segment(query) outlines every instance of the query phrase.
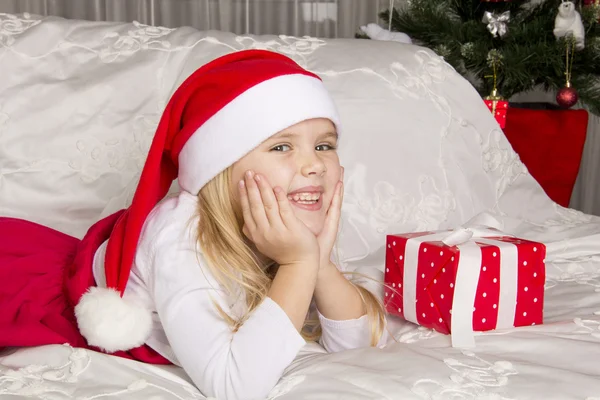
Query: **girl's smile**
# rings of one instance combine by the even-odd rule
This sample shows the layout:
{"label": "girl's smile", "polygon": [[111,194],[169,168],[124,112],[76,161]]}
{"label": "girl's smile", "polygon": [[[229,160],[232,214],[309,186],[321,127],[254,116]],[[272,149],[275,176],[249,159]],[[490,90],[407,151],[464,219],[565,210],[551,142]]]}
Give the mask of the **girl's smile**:
{"label": "girl's smile", "polygon": [[317,211],[321,209],[324,201],[322,201],[324,189],[322,186],[307,186],[288,193],[288,199],[291,203],[293,205],[298,208],[310,211]]}

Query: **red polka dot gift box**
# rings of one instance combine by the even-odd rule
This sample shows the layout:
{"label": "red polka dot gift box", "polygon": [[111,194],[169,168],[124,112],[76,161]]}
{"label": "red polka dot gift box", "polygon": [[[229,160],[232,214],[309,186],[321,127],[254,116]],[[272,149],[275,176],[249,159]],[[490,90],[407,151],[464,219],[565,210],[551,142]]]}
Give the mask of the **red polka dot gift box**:
{"label": "red polka dot gift box", "polygon": [[460,228],[452,231],[423,232],[391,235],[387,235],[384,301],[387,311],[414,323],[452,336],[452,344],[456,347],[472,347],[474,343],[474,331],[483,331],[541,324],[543,320],[543,308],[545,276],[545,257],[546,249],[543,244],[513,237],[491,228]]}
{"label": "red polka dot gift box", "polygon": [[506,121],[508,108],[508,101],[502,100],[490,100],[486,99],[484,101],[487,106],[491,112],[501,128],[504,129],[506,125]]}

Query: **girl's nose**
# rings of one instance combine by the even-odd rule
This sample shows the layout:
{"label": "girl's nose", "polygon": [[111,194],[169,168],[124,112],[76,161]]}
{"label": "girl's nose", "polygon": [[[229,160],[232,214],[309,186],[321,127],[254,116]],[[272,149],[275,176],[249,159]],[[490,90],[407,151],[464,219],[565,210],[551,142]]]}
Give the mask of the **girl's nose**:
{"label": "girl's nose", "polygon": [[322,176],[327,170],[325,165],[321,159],[317,154],[313,153],[304,157],[302,162],[301,171],[302,175],[306,177],[313,176],[313,175]]}

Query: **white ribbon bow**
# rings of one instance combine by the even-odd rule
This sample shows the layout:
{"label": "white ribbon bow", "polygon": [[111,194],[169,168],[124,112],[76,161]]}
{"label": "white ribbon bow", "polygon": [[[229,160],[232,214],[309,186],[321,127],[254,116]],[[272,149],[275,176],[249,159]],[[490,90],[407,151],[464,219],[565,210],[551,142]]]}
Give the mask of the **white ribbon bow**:
{"label": "white ribbon bow", "polygon": [[484,14],[482,21],[487,24],[487,30],[491,33],[493,37],[499,36],[502,37],[508,32],[508,28],[507,24],[510,19],[510,11],[506,11],[498,16],[497,14],[487,11]]}
{"label": "white ribbon bow", "polygon": [[457,246],[459,250],[459,257],[455,282],[450,327],[453,347],[474,347],[473,315],[476,293],[482,267],[482,257],[481,248],[471,239],[476,238],[478,242],[499,247],[500,267],[500,275],[498,279],[500,287],[500,297],[498,301],[498,317],[495,329],[513,327],[516,306],[518,265],[518,252],[515,244],[487,238],[497,236],[512,236],[501,232],[502,223],[489,214],[480,214],[465,224],[449,233],[445,231],[409,239],[406,244],[403,279],[404,283],[403,297],[404,317],[409,321],[418,323],[416,313],[416,297],[418,254],[420,246],[423,242],[440,241],[449,246]]}

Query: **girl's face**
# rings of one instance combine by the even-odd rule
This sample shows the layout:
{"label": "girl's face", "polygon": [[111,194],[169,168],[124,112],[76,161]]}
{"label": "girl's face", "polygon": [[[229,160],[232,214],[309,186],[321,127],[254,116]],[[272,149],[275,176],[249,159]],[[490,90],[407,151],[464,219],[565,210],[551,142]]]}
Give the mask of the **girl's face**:
{"label": "girl's face", "polygon": [[233,165],[232,170],[232,192],[237,205],[239,202],[238,182],[242,180],[246,171],[251,170],[265,177],[272,188],[279,186],[285,191],[297,217],[316,235],[322,231],[327,212],[332,200],[335,187],[341,176],[341,169],[337,151],[337,133],[334,125],[329,119],[310,119],[289,127],[269,138]]}

